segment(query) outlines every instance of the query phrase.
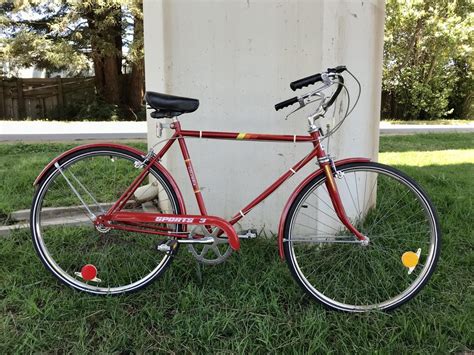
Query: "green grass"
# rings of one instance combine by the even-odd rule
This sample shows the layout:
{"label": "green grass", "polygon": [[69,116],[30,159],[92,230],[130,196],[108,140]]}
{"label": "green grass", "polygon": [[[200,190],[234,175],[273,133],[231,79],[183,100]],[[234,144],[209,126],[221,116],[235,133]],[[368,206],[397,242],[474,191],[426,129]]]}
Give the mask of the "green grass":
{"label": "green grass", "polygon": [[[267,353],[362,352],[397,353],[438,353],[474,351],[474,236],[472,230],[473,210],[474,134],[430,134],[426,135],[381,137],[381,161],[395,165],[419,181],[432,198],[440,216],[443,233],[441,258],[433,278],[418,296],[395,312],[357,315],[328,311],[304,295],[292,278],[285,263],[279,262],[275,239],[260,239],[243,242],[242,251],[233,255],[225,264],[202,268],[202,279],[197,276],[197,266],[183,247],[164,277],[137,294],[115,297],[95,297],[74,291],[60,284],[45,270],[34,252],[28,231],[18,231],[0,241],[0,353],[22,352],[128,352]],[[0,145],[0,212],[4,219],[11,211],[29,207],[33,191],[32,182],[39,171],[49,160],[68,146],[62,144],[32,145]]]}
{"label": "green grass", "polygon": [[[68,149],[71,149],[79,144],[72,144],[57,143],[53,144],[0,144],[0,180],[2,183],[0,187],[0,225],[12,222],[8,220],[8,215],[12,212],[21,209],[29,208],[33,195],[33,182],[42,170],[52,159]],[[128,144],[142,150],[146,150],[146,144],[134,142]]]}

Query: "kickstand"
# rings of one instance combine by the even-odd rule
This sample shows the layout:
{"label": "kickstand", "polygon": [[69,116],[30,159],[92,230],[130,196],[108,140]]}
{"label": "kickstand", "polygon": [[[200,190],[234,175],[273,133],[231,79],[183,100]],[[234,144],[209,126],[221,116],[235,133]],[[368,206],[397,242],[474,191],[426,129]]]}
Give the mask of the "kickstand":
{"label": "kickstand", "polygon": [[199,284],[202,284],[202,264],[197,261],[196,262],[196,276],[198,280]]}

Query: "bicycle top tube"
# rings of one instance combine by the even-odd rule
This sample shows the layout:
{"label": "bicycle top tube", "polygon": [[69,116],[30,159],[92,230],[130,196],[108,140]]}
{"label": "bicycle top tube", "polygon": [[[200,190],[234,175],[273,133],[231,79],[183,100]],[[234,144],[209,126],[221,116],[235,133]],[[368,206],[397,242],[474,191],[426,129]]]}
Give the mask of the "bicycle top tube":
{"label": "bicycle top tube", "polygon": [[289,135],[267,134],[255,133],[233,132],[200,131],[188,130],[180,130],[180,134],[184,137],[189,137],[211,139],[239,140],[254,141],[265,141],[288,142],[298,143],[303,142],[311,142],[315,139],[309,135],[305,136],[299,135]]}

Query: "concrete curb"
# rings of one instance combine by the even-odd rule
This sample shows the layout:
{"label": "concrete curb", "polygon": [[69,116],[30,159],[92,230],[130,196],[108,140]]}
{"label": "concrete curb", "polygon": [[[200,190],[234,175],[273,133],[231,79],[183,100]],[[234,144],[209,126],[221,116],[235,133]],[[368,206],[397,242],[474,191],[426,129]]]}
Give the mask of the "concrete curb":
{"label": "concrete curb", "polygon": [[10,235],[10,233],[16,230],[26,229],[29,228],[29,223],[25,222],[26,223],[21,223],[13,225],[4,226],[0,226],[0,237],[5,237]]}

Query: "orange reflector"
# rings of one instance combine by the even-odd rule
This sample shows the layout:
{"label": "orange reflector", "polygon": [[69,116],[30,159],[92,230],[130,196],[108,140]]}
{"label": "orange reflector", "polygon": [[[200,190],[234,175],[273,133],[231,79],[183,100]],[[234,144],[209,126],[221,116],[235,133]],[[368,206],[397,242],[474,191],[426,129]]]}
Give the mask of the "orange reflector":
{"label": "orange reflector", "polygon": [[403,265],[408,268],[414,268],[418,263],[419,259],[419,255],[417,255],[417,253],[410,251],[408,251],[404,253],[401,258]]}

